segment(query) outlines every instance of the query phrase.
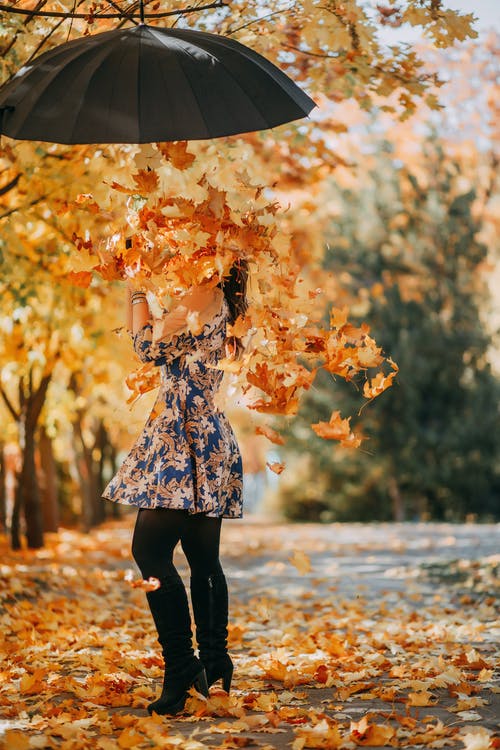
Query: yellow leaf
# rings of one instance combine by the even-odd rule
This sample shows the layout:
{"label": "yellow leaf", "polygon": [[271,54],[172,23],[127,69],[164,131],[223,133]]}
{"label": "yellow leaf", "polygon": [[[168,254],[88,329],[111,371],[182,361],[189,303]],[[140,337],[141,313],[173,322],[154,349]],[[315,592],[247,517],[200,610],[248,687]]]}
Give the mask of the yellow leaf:
{"label": "yellow leaf", "polygon": [[8,729],[2,737],[2,747],[6,750],[29,750],[30,746],[29,738],[25,731]]}
{"label": "yellow leaf", "polygon": [[132,748],[137,746],[145,741],[145,737],[136,732],[133,728],[127,728],[119,735],[118,740],[118,744],[120,748]]}
{"label": "yellow leaf", "polygon": [[312,570],[310,559],[307,554],[300,550],[295,550],[293,554],[288,558],[289,562],[303,575],[308,573]]}
{"label": "yellow leaf", "polygon": [[412,706],[423,706],[434,705],[437,703],[437,699],[435,695],[428,691],[425,690],[417,692],[409,692],[408,697],[407,705]]}

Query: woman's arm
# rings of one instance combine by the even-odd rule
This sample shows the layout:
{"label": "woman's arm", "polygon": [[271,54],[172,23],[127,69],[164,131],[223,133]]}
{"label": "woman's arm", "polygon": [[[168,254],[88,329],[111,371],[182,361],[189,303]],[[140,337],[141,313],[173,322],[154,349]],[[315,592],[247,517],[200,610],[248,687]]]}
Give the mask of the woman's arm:
{"label": "woman's arm", "polygon": [[150,321],[151,316],[145,293],[134,289],[129,284],[127,291],[127,327],[134,335]]}

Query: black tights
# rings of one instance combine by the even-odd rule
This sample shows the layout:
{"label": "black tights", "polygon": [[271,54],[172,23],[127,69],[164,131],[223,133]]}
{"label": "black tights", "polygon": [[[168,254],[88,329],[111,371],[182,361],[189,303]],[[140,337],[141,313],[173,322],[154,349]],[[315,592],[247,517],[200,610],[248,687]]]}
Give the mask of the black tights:
{"label": "black tights", "polygon": [[132,542],[132,553],[144,579],[155,577],[161,579],[165,577],[180,578],[173,561],[174,550],[179,540],[193,576],[208,576],[222,571],[219,559],[219,547],[222,518],[209,517],[202,513],[190,514],[189,511],[164,508],[146,509],[140,508],[138,512]]}

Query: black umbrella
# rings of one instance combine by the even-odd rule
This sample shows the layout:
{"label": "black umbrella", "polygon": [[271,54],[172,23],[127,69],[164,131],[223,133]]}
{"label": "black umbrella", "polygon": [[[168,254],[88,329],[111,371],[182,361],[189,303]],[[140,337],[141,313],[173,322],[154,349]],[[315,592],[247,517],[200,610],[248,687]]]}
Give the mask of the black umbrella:
{"label": "black umbrella", "polygon": [[304,117],[315,107],[315,103],[282,71],[259,54],[232,39],[219,35],[185,29],[161,28],[141,24],[131,28],[114,30],[71,41],[44,53],[19,71],[12,80],[0,89],[0,132],[17,139],[37,140],[71,144],[109,143],[134,143],[211,138],[265,129]]}

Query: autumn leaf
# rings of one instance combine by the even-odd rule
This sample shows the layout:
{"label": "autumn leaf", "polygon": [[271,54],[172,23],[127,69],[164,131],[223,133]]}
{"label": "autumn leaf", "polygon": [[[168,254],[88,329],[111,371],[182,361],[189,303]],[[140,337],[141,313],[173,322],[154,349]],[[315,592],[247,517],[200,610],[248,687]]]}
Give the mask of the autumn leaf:
{"label": "autumn leaf", "polygon": [[358,447],[361,442],[361,438],[356,436],[351,432],[350,425],[350,418],[342,419],[339,411],[334,411],[331,416],[329,422],[321,422],[310,425],[317,435],[323,438],[335,440],[339,440],[342,447]]}
{"label": "autumn leaf", "polygon": [[366,715],[358,722],[351,722],[350,729],[350,735],[353,741],[358,745],[379,746],[386,746],[391,744],[391,740],[394,738],[396,733],[393,727],[388,725],[370,724]]}
{"label": "autumn leaf", "polygon": [[146,580],[142,579],[134,579],[132,571],[127,571],[124,577],[124,580],[127,581],[132,588],[139,588],[145,591],[154,591],[160,588],[161,584],[158,578],[154,577],[150,577]]}
{"label": "autumn leaf", "polygon": [[437,699],[435,695],[429,691],[423,690],[418,692],[410,692],[408,695],[408,699],[407,704],[410,706],[423,706],[436,705]]}
{"label": "autumn leaf", "polygon": [[138,172],[131,174],[132,178],[137,188],[136,192],[138,192],[145,195],[153,191],[158,187],[159,181],[158,175],[156,171],[151,169],[147,170],[139,169]]}
{"label": "autumn leaf", "polygon": [[271,462],[267,462],[266,465],[272,472],[279,475],[280,474],[284,471],[285,467],[284,463],[275,462],[269,463]]}
{"label": "autumn leaf", "polygon": [[372,380],[365,383],[363,389],[363,395],[367,398],[371,399],[376,397],[386,390],[387,388],[391,386],[396,374],[395,372],[389,373],[387,376],[380,372]]}
{"label": "autumn leaf", "polygon": [[84,271],[68,271],[66,279],[72,284],[79,287],[84,288],[88,288],[92,280],[92,272]]}
{"label": "autumn leaf", "polygon": [[310,572],[312,568],[311,565],[310,559],[307,554],[299,550],[295,550],[293,554],[288,558],[289,562],[298,570],[301,575],[304,575]]}
{"label": "autumn leaf", "polygon": [[256,427],[255,432],[256,433],[264,436],[273,443],[279,445],[283,445],[285,441],[283,437],[275,430],[267,425],[260,425]]}
{"label": "autumn leaf", "polygon": [[196,157],[195,154],[188,152],[188,141],[178,141],[176,142],[163,142],[157,144],[159,150],[164,157],[177,169],[184,170],[190,167],[193,163]]}

